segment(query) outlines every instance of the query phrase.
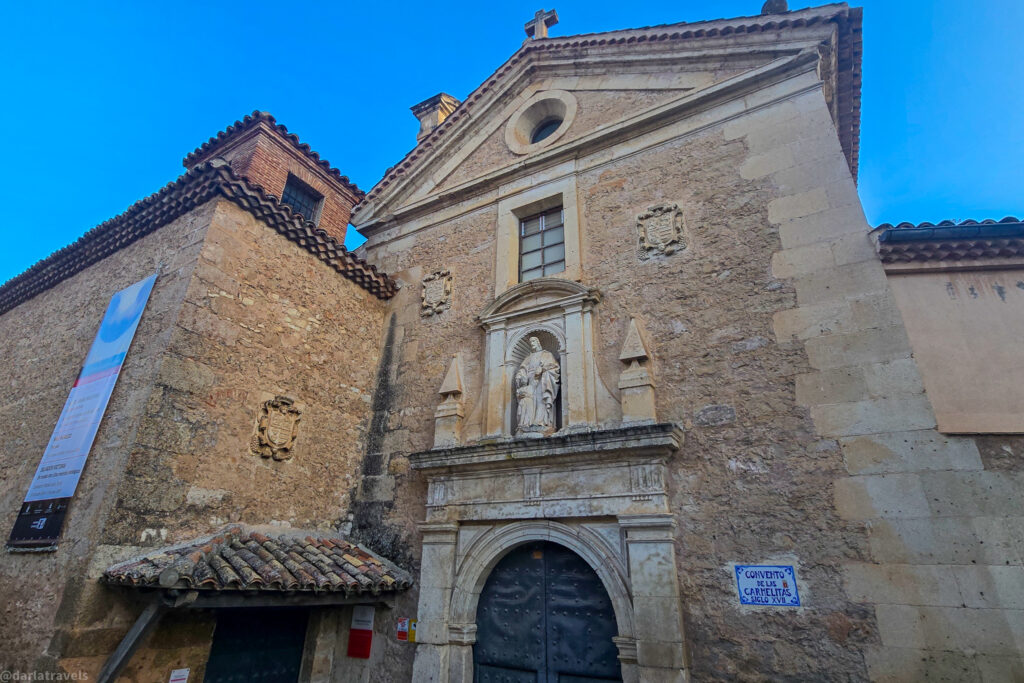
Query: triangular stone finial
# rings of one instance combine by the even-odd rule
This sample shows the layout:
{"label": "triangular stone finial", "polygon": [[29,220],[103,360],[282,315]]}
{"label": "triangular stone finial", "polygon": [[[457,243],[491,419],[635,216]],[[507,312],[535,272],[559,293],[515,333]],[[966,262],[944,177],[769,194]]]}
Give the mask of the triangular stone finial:
{"label": "triangular stone finial", "polygon": [[649,356],[640,328],[635,318],[630,320],[630,322],[626,337],[621,352],[619,356],[619,360],[625,362],[647,360]]}
{"label": "triangular stone finial", "polygon": [[454,394],[463,394],[463,388],[460,355],[458,353],[453,355],[449,368],[442,383],[439,393],[442,397],[448,397]]}

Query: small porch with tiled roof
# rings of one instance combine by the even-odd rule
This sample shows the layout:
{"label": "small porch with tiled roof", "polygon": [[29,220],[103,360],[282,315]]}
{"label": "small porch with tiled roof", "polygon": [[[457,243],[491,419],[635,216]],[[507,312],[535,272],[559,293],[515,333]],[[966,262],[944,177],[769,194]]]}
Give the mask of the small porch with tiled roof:
{"label": "small porch with tiled roof", "polygon": [[215,534],[164,547],[116,564],[105,570],[100,579],[105,584],[134,592],[147,606],[101,670],[98,681],[114,681],[147,636],[169,610],[298,607],[325,607],[351,605],[391,605],[394,595],[412,586],[412,575],[368,549],[331,533],[274,527],[256,527],[237,524],[225,527]]}

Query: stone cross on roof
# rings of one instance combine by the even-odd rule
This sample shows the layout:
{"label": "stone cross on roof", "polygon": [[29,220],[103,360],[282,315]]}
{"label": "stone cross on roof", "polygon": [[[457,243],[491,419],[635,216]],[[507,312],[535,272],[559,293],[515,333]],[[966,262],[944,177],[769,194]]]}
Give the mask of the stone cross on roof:
{"label": "stone cross on roof", "polygon": [[542,9],[536,12],[534,18],[525,24],[525,30],[528,37],[536,39],[545,38],[548,36],[548,28],[558,23],[558,16],[556,10],[546,11]]}

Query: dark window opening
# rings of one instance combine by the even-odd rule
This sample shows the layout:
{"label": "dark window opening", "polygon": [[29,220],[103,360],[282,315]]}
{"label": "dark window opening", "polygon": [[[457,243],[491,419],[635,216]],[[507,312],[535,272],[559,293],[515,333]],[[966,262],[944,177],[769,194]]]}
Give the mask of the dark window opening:
{"label": "dark window opening", "polygon": [[562,206],[524,218],[520,220],[520,282],[524,282],[540,277],[559,273],[565,271],[565,245]]}
{"label": "dark window opening", "polygon": [[309,221],[316,222],[323,196],[304,182],[293,175],[289,175],[288,179],[281,198],[282,203],[289,205],[295,212],[300,214]]}
{"label": "dark window opening", "polygon": [[551,118],[541,122],[535,129],[531,137],[531,143],[536,143],[545,139],[554,133],[561,125],[563,121],[559,118]]}

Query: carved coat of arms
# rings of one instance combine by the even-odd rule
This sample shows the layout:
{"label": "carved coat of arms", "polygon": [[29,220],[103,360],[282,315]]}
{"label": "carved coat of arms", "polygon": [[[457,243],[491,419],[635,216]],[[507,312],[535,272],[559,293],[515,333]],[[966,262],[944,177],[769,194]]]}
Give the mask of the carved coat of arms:
{"label": "carved coat of arms", "polygon": [[442,270],[433,273],[423,279],[421,316],[432,316],[450,308],[451,302],[452,282],[453,278],[448,270]]}
{"label": "carved coat of arms", "polygon": [[636,225],[638,240],[638,255],[641,260],[645,260],[656,254],[670,255],[686,247],[683,238],[683,215],[681,209],[675,204],[664,204],[651,207],[637,216]]}
{"label": "carved coat of arms", "polygon": [[257,413],[256,419],[255,432],[250,442],[250,451],[255,455],[278,460],[286,460],[292,457],[292,451],[298,432],[298,425],[301,418],[301,412],[294,404],[293,399],[281,395],[263,403]]}

